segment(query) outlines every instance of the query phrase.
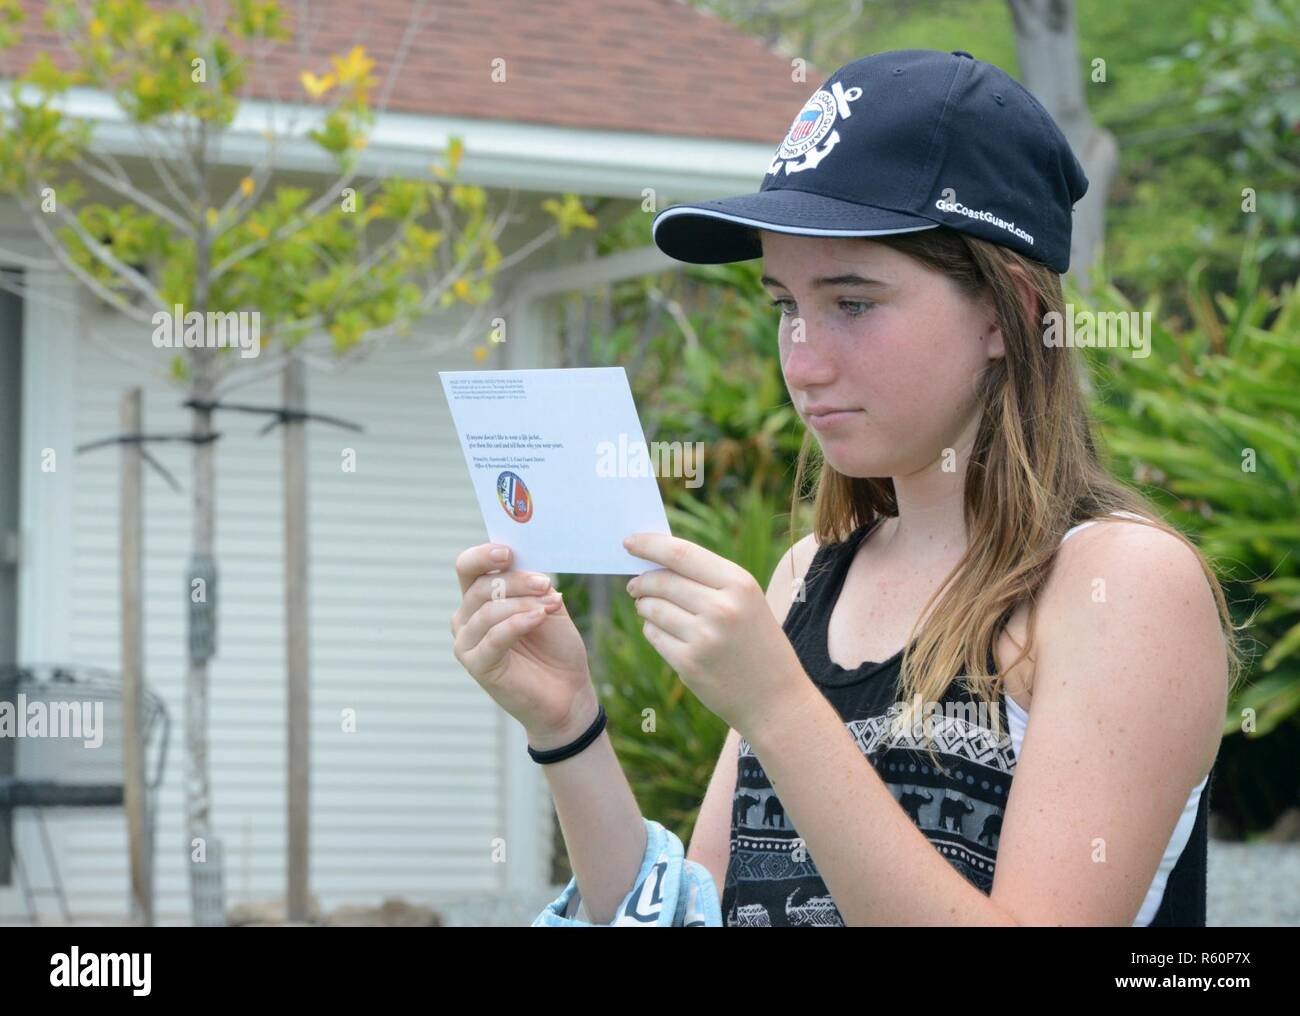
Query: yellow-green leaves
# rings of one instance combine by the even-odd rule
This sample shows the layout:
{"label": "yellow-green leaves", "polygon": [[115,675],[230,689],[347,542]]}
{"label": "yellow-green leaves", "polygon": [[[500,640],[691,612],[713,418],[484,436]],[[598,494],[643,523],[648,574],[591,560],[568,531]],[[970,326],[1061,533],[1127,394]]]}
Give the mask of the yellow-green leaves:
{"label": "yellow-green leaves", "polygon": [[364,47],[356,46],[343,58],[336,56],[331,58],[337,79],[341,87],[350,89],[357,102],[364,103],[368,101],[369,91],[378,81],[369,74],[374,65],[374,60],[367,56]]}
{"label": "yellow-green leaves", "polygon": [[561,200],[547,199],[542,202],[542,208],[553,216],[559,226],[561,236],[568,236],[575,228],[594,229],[598,221],[584,209],[578,196],[572,193],[564,195]]}
{"label": "yellow-green leaves", "polygon": [[381,183],[379,203],[388,217],[400,220],[422,215],[431,208],[429,189],[423,181],[388,178]]}
{"label": "yellow-green leaves", "polygon": [[423,261],[431,256],[441,241],[443,235],[441,231],[427,229],[412,221],[405,226],[405,238],[411,250],[416,254],[418,259]]}
{"label": "yellow-green leaves", "polygon": [[483,212],[486,204],[486,194],[481,188],[462,185],[455,185],[451,188],[450,195],[451,202],[456,208],[469,213]]}
{"label": "yellow-green leaves", "polygon": [[35,87],[47,96],[63,93],[73,82],[71,75],[65,73],[58,68],[48,54],[42,51],[33,60],[20,80]]}
{"label": "yellow-green leaves", "polygon": [[18,27],[25,19],[25,14],[18,0],[0,0],[0,50],[4,49],[16,44],[22,38]]}
{"label": "yellow-green leaves", "polygon": [[320,77],[309,71],[305,70],[300,73],[299,79],[304,90],[311,98],[316,99],[322,97],[338,83],[333,74],[326,74]]}
{"label": "yellow-green leaves", "polygon": [[448,166],[450,172],[454,174],[459,171],[459,167],[464,154],[464,145],[463,140],[459,137],[454,136],[449,139],[447,152]]}
{"label": "yellow-green leaves", "polygon": [[282,13],[276,0],[234,0],[230,17],[227,23],[227,28],[232,34],[245,39],[260,38],[284,40],[291,37],[281,24]]}

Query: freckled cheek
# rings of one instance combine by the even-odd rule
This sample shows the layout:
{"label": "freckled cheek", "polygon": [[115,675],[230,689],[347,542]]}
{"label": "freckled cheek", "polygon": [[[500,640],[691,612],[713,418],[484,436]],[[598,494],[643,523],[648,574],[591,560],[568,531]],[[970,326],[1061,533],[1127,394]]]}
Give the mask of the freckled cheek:
{"label": "freckled cheek", "polygon": [[798,349],[806,355],[814,354],[820,359],[827,361],[840,372],[850,369],[870,352],[870,337],[859,330],[842,324],[813,318],[787,318],[780,326],[778,344],[780,364],[784,370],[791,355]]}
{"label": "freckled cheek", "polygon": [[882,363],[879,367],[858,372],[856,389],[862,393],[862,403],[870,419],[880,426],[890,427],[906,422],[915,416],[919,409],[932,404],[934,394],[924,377],[918,377],[902,363]]}
{"label": "freckled cheek", "polygon": [[[878,313],[870,331],[863,335],[862,350],[857,371],[882,398],[887,403],[904,402],[932,390],[932,372],[931,352],[923,331],[899,314]],[[884,312],[888,308],[876,308]]]}
{"label": "freckled cheek", "polygon": [[971,353],[959,346],[960,329],[941,317],[924,316],[899,325],[880,346],[874,383],[896,405],[931,405],[946,402],[968,393]]}

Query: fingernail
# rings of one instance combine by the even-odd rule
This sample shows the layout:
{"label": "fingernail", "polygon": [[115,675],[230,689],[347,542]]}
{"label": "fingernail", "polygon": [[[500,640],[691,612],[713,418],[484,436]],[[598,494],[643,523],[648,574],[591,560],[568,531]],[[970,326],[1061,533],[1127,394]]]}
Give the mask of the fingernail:
{"label": "fingernail", "polygon": [[552,591],[540,598],[545,602],[553,604],[559,603],[562,595],[557,591]]}
{"label": "fingernail", "polygon": [[538,575],[534,575],[529,578],[528,583],[529,588],[539,592],[546,589],[549,585],[549,580],[546,576]]}
{"label": "fingernail", "polygon": [[509,551],[507,548],[499,547],[492,550],[489,555],[491,560],[500,563],[504,563],[509,557]]}

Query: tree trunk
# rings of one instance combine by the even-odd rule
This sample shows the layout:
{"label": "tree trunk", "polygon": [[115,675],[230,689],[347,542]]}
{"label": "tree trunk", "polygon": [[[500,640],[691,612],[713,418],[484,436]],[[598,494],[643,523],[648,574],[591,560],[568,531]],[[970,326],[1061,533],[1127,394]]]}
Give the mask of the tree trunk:
{"label": "tree trunk", "polygon": [[[212,828],[209,762],[209,685],[208,660],[215,655],[218,588],[215,554],[215,458],[212,402],[219,373],[215,348],[198,347],[191,351],[192,397],[203,405],[193,409],[193,499],[189,658],[186,687],[186,731],[187,763],[186,808],[192,862],[190,868],[192,913],[195,924],[225,926],[223,852]],[[206,320],[211,288],[212,235],[202,219],[196,225],[194,284],[190,309]],[[210,208],[209,188],[208,125],[204,122],[198,130],[191,159],[199,171],[198,208]],[[203,596],[196,596],[201,579]]]}
{"label": "tree trunk", "polygon": [[1089,179],[1089,190],[1075,207],[1071,249],[1071,271],[1083,291],[1089,290],[1089,272],[1103,246],[1105,205],[1118,164],[1118,148],[1112,133],[1094,125],[1088,113],[1080,71],[1074,0],[1009,0],[1022,83],[1042,104],[1060,127]]}
{"label": "tree trunk", "polygon": [[[217,576],[214,555],[215,519],[215,468],[211,409],[200,408],[192,410],[193,456],[192,549],[189,573],[189,663],[187,673],[185,703],[186,759],[186,814],[189,839],[192,913],[195,925],[224,924],[224,918],[213,911],[224,910],[220,847],[214,842],[210,813],[210,783],[208,757],[209,695],[208,661],[216,652]],[[215,370],[213,349],[192,350],[193,380],[190,396],[198,400],[211,400]]]}

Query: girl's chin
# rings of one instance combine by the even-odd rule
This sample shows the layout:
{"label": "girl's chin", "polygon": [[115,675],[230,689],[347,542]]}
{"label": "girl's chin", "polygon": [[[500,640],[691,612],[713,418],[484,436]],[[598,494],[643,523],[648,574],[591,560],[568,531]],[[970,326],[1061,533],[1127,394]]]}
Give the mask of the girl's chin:
{"label": "girl's chin", "polygon": [[877,478],[895,476],[901,465],[898,453],[898,442],[882,442],[886,447],[879,447],[874,434],[864,434],[860,432],[856,434],[833,435],[827,434],[818,435],[822,460],[841,475],[854,478]]}
{"label": "girl's chin", "polygon": [[894,475],[891,471],[892,464],[879,459],[864,455],[861,448],[851,450],[838,448],[835,442],[828,442],[822,445],[822,460],[841,475],[853,478],[876,478]]}

